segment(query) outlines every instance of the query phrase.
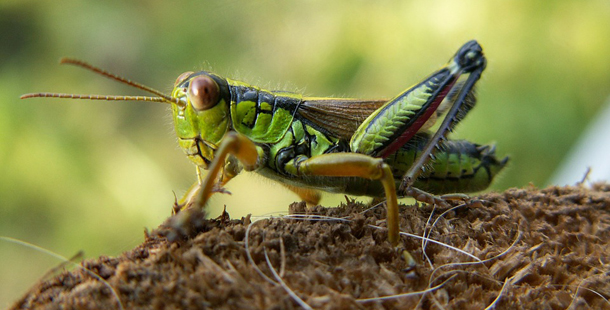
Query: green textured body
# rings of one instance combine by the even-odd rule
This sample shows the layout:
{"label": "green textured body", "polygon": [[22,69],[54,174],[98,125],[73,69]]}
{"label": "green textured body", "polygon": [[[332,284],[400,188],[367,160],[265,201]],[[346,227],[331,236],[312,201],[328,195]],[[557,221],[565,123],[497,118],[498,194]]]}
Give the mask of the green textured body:
{"label": "green textured body", "polygon": [[[379,182],[355,177],[310,176],[298,174],[298,163],[322,154],[348,152],[358,152],[377,157],[387,146],[384,141],[389,139],[380,134],[372,143],[361,143],[355,135],[365,122],[367,132],[376,129],[370,122],[374,111],[391,108],[402,114],[400,118],[388,117],[395,122],[406,123],[410,120],[417,120],[418,109],[440,88],[434,82],[438,77],[426,80],[389,101],[367,101],[337,98],[307,98],[291,92],[269,91],[241,82],[222,78],[209,72],[198,72],[197,75],[207,75],[213,78],[220,90],[220,102],[210,109],[198,112],[187,105],[185,110],[174,105],[175,127],[182,147],[192,162],[206,168],[224,134],[230,131],[235,131],[246,136],[258,146],[260,166],[255,171],[264,176],[289,185],[356,195],[383,196],[383,188]],[[506,163],[506,159],[499,161],[495,158],[492,148],[464,141],[449,140],[444,142],[414,184],[417,188],[435,194],[478,191],[486,188]],[[398,188],[402,176],[409,169],[427,141],[428,134],[420,132],[413,134],[406,143],[385,157],[385,162],[390,165]],[[188,88],[188,84],[176,86],[172,97],[185,96],[179,92]],[[334,122],[345,122],[343,128],[337,129],[331,123],[333,115],[339,119]],[[324,113],[330,114],[328,122],[320,119]],[[450,74],[448,68],[439,74]],[[454,81],[445,83],[450,87]]]}

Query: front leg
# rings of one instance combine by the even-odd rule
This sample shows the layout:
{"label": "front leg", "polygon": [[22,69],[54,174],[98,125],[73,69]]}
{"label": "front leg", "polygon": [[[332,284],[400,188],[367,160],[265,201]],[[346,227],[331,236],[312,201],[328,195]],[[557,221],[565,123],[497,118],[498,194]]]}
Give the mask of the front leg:
{"label": "front leg", "polygon": [[[219,147],[214,154],[214,158],[209,168],[208,174],[201,182],[197,181],[189,190],[185,196],[181,201],[182,205],[177,202],[174,208],[175,216],[172,217],[168,225],[171,229],[161,234],[169,239],[171,242],[190,235],[201,227],[201,220],[204,215],[203,210],[207,201],[217,187],[215,186],[222,186],[238,173],[241,168],[237,168],[237,161],[240,162],[245,170],[250,171],[255,170],[260,167],[266,158],[266,154],[263,149],[259,147],[253,142],[245,136],[235,132],[228,132],[223,138]],[[227,161],[228,156],[233,159]]]}
{"label": "front leg", "polygon": [[[240,173],[241,169],[236,158],[230,155],[225,162],[224,167],[214,183],[212,190],[205,199],[207,200],[214,192],[229,193],[228,191],[224,190],[224,186],[232,179]],[[200,166],[196,166],[197,177],[197,181],[194,182],[181,199],[176,201],[173,208],[173,214],[178,214],[181,210],[190,208],[193,204],[198,196],[204,181],[200,170]]]}
{"label": "front leg", "polygon": [[265,152],[253,142],[245,136],[235,132],[229,132],[223,139],[218,149],[214,155],[214,159],[205,178],[201,184],[201,187],[194,199],[193,204],[193,208],[203,209],[207,201],[211,194],[217,179],[222,176],[221,173],[222,169],[225,164],[227,156],[232,155],[241,163],[246,171],[250,171],[258,169],[264,161]]}
{"label": "front leg", "polygon": [[182,199],[174,204],[174,213],[177,213],[184,209],[195,208],[200,210],[204,208],[205,204],[212,194],[238,174],[241,169],[236,161],[241,162],[243,166],[247,171],[256,170],[264,160],[265,154],[263,150],[246,137],[235,132],[229,132],[223,139],[218,149],[214,155],[214,159],[205,178],[202,181],[198,172],[198,179],[189,189]]}

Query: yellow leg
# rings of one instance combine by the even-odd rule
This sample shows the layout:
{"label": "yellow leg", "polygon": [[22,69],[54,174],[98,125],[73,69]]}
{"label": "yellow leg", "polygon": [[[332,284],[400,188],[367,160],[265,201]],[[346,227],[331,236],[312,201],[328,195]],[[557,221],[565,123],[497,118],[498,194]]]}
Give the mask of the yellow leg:
{"label": "yellow leg", "polygon": [[389,242],[394,246],[399,245],[399,216],[395,183],[390,167],[380,159],[361,154],[353,153],[331,153],[317,156],[295,163],[293,171],[298,175],[321,176],[348,177],[358,177],[376,180],[380,181],[384,188],[387,201],[387,216],[388,238]]}
{"label": "yellow leg", "polygon": [[[198,208],[202,208],[211,195],[216,191],[221,191],[224,185],[237,175],[240,171],[235,159],[242,161],[248,170],[254,169],[251,165],[256,165],[258,155],[256,145],[246,138],[231,131],[223,140],[217,152],[214,160],[206,177],[202,178],[200,167],[196,167],[197,175],[197,180],[187,191],[181,199],[174,204],[174,213],[177,213],[194,205]],[[229,158],[227,161],[227,155],[235,155],[236,158]]]}
{"label": "yellow leg", "polygon": [[[227,156],[232,155],[242,164],[247,171],[256,169],[258,165],[259,150],[255,144],[246,137],[235,132],[229,132],[223,139],[218,149],[215,153],[215,157],[204,180],[201,184],[201,188],[194,197],[193,206],[200,209],[204,207],[207,200],[210,196],[213,188],[215,184],[219,184],[223,185],[234,177],[234,170],[227,173],[221,173],[226,162]],[[219,179],[219,183],[214,181]]]}
{"label": "yellow leg", "polygon": [[182,210],[188,208],[192,203],[193,199],[199,190],[201,186],[200,181],[198,180],[191,185],[187,191],[180,200],[176,200],[173,207],[173,214],[177,214],[178,213]]}
{"label": "yellow leg", "polygon": [[282,183],[283,187],[284,186],[299,196],[302,200],[306,202],[308,208],[313,207],[318,205],[321,198],[319,191],[312,189],[295,186]]}
{"label": "yellow leg", "polygon": [[199,184],[201,184],[203,180],[200,166],[196,166],[197,182]]}

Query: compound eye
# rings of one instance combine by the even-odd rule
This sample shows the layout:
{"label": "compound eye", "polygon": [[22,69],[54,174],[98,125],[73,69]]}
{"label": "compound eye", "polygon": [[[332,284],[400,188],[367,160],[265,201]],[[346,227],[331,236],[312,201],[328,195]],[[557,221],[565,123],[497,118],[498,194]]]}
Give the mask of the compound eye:
{"label": "compound eye", "polygon": [[195,72],[191,71],[188,71],[181,74],[176,80],[174,84],[174,87],[176,87],[180,84]]}
{"label": "compound eye", "polygon": [[213,107],[218,103],[219,99],[219,90],[218,86],[214,80],[208,76],[205,75],[195,76],[192,80],[191,78],[190,84],[188,90],[188,98],[192,105],[197,111],[201,111],[209,109]]}

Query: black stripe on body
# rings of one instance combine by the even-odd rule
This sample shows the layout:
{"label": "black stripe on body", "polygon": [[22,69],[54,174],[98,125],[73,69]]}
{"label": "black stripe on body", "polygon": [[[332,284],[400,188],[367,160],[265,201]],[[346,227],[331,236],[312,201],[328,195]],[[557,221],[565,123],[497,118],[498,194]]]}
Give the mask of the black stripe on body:
{"label": "black stripe on body", "polygon": [[[250,124],[242,123],[244,125],[252,129],[255,125],[259,115],[261,113],[273,115],[278,109],[283,109],[289,111],[293,116],[303,100],[287,96],[282,96],[280,92],[272,92],[252,86],[230,85],[229,89],[231,101],[235,103],[237,107],[240,103],[248,101],[256,103],[254,107],[255,111],[254,121]],[[262,103],[268,103],[271,107],[271,111],[262,109]]]}

